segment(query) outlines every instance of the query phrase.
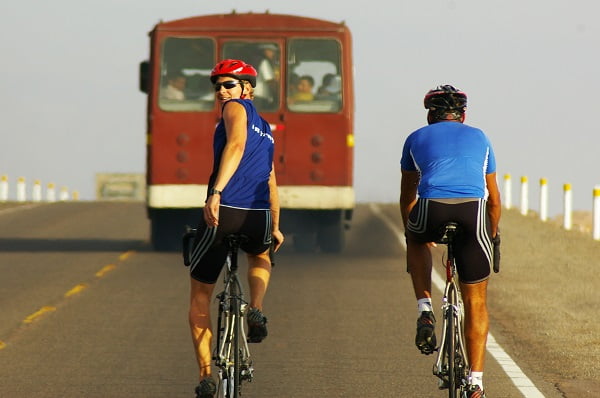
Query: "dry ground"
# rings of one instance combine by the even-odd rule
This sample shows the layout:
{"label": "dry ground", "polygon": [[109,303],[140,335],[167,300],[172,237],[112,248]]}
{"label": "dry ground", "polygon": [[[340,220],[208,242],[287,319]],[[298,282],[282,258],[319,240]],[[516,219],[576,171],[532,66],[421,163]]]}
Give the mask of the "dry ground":
{"label": "dry ground", "polygon": [[504,210],[501,222],[502,250],[501,272],[490,281],[490,305],[493,327],[500,328],[503,339],[498,339],[500,344],[512,346],[516,362],[523,360],[538,374],[544,374],[548,381],[554,382],[566,397],[578,396],[593,397],[600,396],[600,295],[598,291],[600,287],[600,242],[592,240],[591,232],[565,231],[558,222],[542,222],[534,216],[522,216],[515,210]]}

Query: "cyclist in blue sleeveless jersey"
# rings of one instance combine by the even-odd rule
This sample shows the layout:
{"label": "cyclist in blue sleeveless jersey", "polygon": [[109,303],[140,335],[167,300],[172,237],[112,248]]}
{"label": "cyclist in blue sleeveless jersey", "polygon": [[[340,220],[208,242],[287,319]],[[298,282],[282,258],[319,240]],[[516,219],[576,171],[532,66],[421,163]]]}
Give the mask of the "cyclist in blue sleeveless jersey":
{"label": "cyclist in blue sleeveless jersey", "polygon": [[199,369],[200,382],[196,389],[196,398],[213,397],[216,392],[216,384],[211,375],[211,358],[212,336],[210,314],[210,305],[214,287],[227,256],[227,248],[223,239],[231,233],[242,233],[250,239],[240,246],[248,255],[248,276],[250,295],[250,308],[247,315],[248,325],[248,338],[250,342],[261,342],[267,335],[267,319],[262,312],[263,301],[270,277],[271,265],[269,250],[273,240],[276,251],[285,239],[279,228],[279,205],[273,161],[274,140],[269,125],[258,113],[252,102],[257,73],[254,67],[239,60],[224,60],[217,64],[212,71],[210,79],[214,85],[217,100],[222,110],[222,117],[215,131],[213,146],[214,154],[214,166],[209,180],[207,196],[203,217],[199,224],[191,256],[191,289],[189,321]]}
{"label": "cyclist in blue sleeveless jersey", "polygon": [[418,312],[416,345],[423,354],[431,354],[436,347],[435,322],[431,301],[431,280],[432,258],[429,245],[440,237],[441,227],[448,221],[458,222],[461,229],[461,237],[455,250],[459,279],[465,307],[465,330],[467,351],[471,367],[467,398],[485,398],[482,379],[489,322],[486,301],[488,280],[493,259],[494,242],[499,242],[498,227],[501,211],[500,196],[496,180],[496,161],[490,141],[481,130],[464,124],[467,98],[464,93],[448,84],[428,91],[423,103],[428,111],[428,125],[413,132],[405,141],[401,162],[402,177],[401,182],[400,207],[406,234],[407,248],[407,262],[417,300]]}

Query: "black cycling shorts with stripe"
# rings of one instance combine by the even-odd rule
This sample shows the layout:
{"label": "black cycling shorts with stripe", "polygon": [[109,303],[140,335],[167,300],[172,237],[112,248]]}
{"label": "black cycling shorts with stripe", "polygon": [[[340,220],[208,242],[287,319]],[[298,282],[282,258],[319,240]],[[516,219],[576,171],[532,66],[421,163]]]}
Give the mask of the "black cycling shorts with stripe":
{"label": "black cycling shorts with stripe", "polygon": [[460,231],[455,243],[455,253],[458,275],[461,282],[468,283],[476,283],[486,280],[491,272],[493,246],[491,238],[491,226],[486,209],[486,201],[482,199],[453,200],[433,199],[427,199],[419,198],[409,215],[406,230],[406,239],[422,243],[440,240],[446,222],[452,221],[458,223]]}
{"label": "black cycling shorts with stripe", "polygon": [[262,210],[242,209],[220,206],[219,213],[219,225],[215,227],[208,227],[202,217],[197,228],[197,232],[191,255],[190,273],[192,278],[205,283],[214,284],[217,280],[227,257],[227,248],[223,238],[231,234],[238,233],[247,236],[248,240],[241,245],[241,249],[247,253],[255,255],[262,253],[269,249],[272,239],[271,233],[272,229],[271,214],[270,210]]}

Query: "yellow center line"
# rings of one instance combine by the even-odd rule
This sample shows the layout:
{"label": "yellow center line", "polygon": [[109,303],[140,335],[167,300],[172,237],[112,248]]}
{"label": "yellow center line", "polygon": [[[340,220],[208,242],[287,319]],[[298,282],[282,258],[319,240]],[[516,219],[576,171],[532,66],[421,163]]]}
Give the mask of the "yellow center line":
{"label": "yellow center line", "polygon": [[128,250],[120,255],[119,258],[120,261],[124,261],[134,254],[135,254],[135,250]]}
{"label": "yellow center line", "polygon": [[82,283],[75,286],[64,294],[64,297],[67,298],[74,295],[79,293],[85,289],[86,287],[87,289],[87,284]]}
{"label": "yellow center line", "polygon": [[[56,311],[58,307],[52,306],[42,306],[40,309],[26,317],[22,322],[26,324],[32,323],[48,313]],[[76,285],[65,293],[63,297],[68,298],[81,292],[90,286],[84,282]],[[100,278],[118,267],[114,264],[108,264],[95,273],[96,277]],[[129,250],[119,255],[119,261],[125,261],[137,252],[134,250]],[[0,341],[0,350],[6,348],[7,343],[1,340]]]}
{"label": "yellow center line", "polygon": [[48,306],[44,306],[39,309],[39,310],[25,318],[22,323],[26,323],[28,324],[33,322],[38,319],[46,313],[56,311],[56,307]]}
{"label": "yellow center line", "polygon": [[109,264],[100,269],[98,272],[96,272],[95,276],[99,278],[103,277],[105,274],[115,269],[116,267],[117,266],[113,264]]}

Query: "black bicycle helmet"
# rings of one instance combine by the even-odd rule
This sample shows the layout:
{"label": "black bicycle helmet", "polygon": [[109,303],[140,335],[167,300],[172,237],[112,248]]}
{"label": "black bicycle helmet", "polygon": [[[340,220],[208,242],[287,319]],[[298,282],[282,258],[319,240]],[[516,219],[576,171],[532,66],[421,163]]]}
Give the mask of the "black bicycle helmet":
{"label": "black bicycle helmet", "polygon": [[467,105],[467,97],[465,93],[450,85],[441,85],[431,90],[425,95],[424,102],[425,108],[436,113],[464,112]]}

